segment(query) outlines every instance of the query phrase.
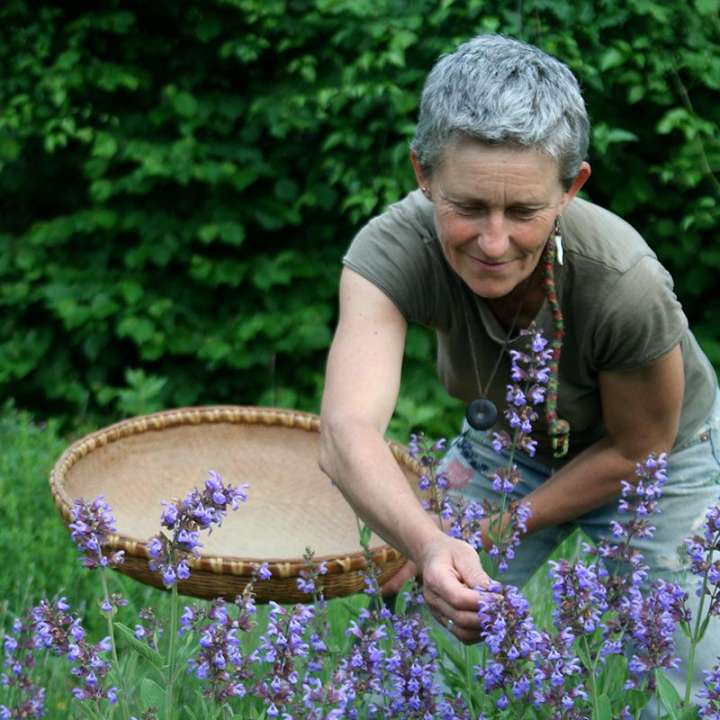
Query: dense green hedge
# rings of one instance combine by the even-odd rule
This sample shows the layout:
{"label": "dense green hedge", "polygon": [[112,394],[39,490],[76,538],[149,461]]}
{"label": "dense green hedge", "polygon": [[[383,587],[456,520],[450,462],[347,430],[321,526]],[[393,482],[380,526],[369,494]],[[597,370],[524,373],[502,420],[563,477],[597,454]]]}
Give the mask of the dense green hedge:
{"label": "dense green hedge", "polygon": [[[591,158],[595,170],[587,195],[624,215],[641,230],[675,276],[678,291],[709,355],[720,362],[720,302],[714,295],[720,252],[714,242],[718,216],[719,139],[720,39],[719,0],[528,0],[509,3],[502,0],[231,0],[77,3],[6,0],[0,8],[0,199],[0,394],[35,412],[91,421],[168,406],[222,402],[318,407],[325,355],[333,328],[340,256],[355,231],[366,219],[413,187],[407,152],[423,78],[437,56],[478,31],[495,30],[526,39],[563,58],[581,79],[595,126]],[[432,339],[420,331],[412,333],[396,433],[415,421],[432,430],[447,429],[450,404],[434,380]]]}

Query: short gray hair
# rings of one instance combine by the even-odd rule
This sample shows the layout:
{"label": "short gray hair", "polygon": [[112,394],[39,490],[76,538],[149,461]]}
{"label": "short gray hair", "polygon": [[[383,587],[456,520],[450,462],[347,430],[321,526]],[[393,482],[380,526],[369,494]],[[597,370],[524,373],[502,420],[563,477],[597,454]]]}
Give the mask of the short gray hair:
{"label": "short gray hair", "polygon": [[441,57],[428,75],[422,94],[418,124],[411,146],[424,170],[430,174],[438,165],[449,144],[464,137],[486,144],[507,144],[540,151],[557,162],[561,181],[568,186],[576,176],[588,150],[590,124],[577,80],[566,65],[535,47],[500,35],[479,35],[459,46],[455,52]]}

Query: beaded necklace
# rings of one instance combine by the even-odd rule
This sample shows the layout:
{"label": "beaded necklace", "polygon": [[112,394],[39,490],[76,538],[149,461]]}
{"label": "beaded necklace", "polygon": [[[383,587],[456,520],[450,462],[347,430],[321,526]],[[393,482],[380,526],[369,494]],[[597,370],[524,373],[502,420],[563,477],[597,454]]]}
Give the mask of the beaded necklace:
{"label": "beaded necklace", "polygon": [[[544,251],[543,286],[551,309],[553,324],[553,336],[550,344],[552,355],[548,364],[549,374],[545,405],[545,418],[552,441],[553,455],[558,458],[563,457],[568,453],[570,426],[569,422],[558,417],[557,410],[559,364],[564,337],[564,319],[557,296],[554,271],[557,248],[555,242],[549,241]],[[470,426],[476,430],[488,430],[497,422],[498,414],[495,404],[485,396],[480,380],[474,345],[471,338],[469,318],[466,313],[465,317],[468,330],[468,337],[477,385],[481,396],[469,403],[466,412],[466,418]],[[501,360],[509,345],[530,286],[529,284],[515,313],[509,330],[499,352],[486,389],[490,389]]]}

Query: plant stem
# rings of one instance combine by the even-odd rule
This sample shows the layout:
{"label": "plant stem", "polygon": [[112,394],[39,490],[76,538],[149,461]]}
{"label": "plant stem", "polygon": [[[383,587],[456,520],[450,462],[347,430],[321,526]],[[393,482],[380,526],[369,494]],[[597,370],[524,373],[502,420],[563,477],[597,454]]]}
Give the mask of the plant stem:
{"label": "plant stem", "polygon": [[467,699],[469,713],[472,720],[475,720],[476,714],[473,703],[472,694],[473,683],[470,659],[470,650],[468,646],[464,644],[465,672],[465,676],[466,686],[468,690]]}
{"label": "plant stem", "polygon": [[[504,537],[505,533],[504,522],[504,515],[506,510],[508,497],[503,491],[500,507],[496,514],[489,519],[488,528],[488,535],[491,542],[498,548],[502,546],[508,538]],[[512,469],[516,450],[520,433],[518,429],[515,429],[511,445],[507,464],[506,468],[509,473]],[[491,556],[489,559],[492,567],[491,577],[495,578],[498,573],[498,565]]]}
{"label": "plant stem", "polygon": [[171,592],[170,625],[169,630],[168,665],[168,674],[165,701],[166,716],[167,720],[173,720],[174,691],[176,667],[178,620],[178,604],[179,600],[177,588],[177,584],[173,584]]}
{"label": "plant stem", "polygon": [[686,684],[684,700],[686,705],[690,702],[690,698],[692,689],[692,677],[693,677],[696,648],[700,641],[700,629],[703,618],[705,600],[707,592],[708,580],[708,574],[712,561],[713,551],[711,550],[708,560],[708,568],[703,577],[703,581],[700,598],[700,603],[695,621],[695,626],[691,635],[690,642],[690,648],[687,665],[686,678]]}
{"label": "plant stem", "polygon": [[[105,613],[111,645],[114,669],[120,686],[120,690],[119,705],[122,719],[127,720],[129,713],[127,701],[128,697],[127,687],[119,663],[114,632],[114,626],[111,613]],[[104,600],[110,604],[110,595],[108,590],[107,577],[107,568],[101,567],[100,574]]]}
{"label": "plant stem", "polygon": [[594,720],[599,717],[598,695],[596,677],[596,661],[594,662],[590,661],[591,655],[589,646],[587,636],[583,636],[583,640],[586,656],[590,662],[590,666],[588,670],[592,698],[593,712],[593,718]]}

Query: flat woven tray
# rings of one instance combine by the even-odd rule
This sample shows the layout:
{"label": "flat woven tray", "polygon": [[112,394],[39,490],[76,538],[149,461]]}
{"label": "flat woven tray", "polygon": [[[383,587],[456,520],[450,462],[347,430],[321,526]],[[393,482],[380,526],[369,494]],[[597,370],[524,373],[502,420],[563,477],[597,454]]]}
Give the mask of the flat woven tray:
{"label": "flat woven tray", "polygon": [[[115,514],[118,534],[110,537],[108,548],[125,551],[126,560],[119,570],[142,582],[162,588],[161,576],[149,571],[146,541],[160,530],[161,501],[181,499],[194,487],[202,488],[210,470],[217,471],[226,483],[237,485],[248,483],[248,501],[227,515],[222,526],[202,535],[201,558],[190,561],[192,576],[177,586],[182,594],[205,598],[223,597],[231,599],[242,592],[250,578],[253,563],[269,562],[272,578],[255,585],[257,601],[297,602],[309,599],[296,588],[306,546],[312,548],[317,562],[325,561],[329,572],[321,578],[326,598],[362,592],[365,561],[360,551],[356,518],[345,499],[318,467],[319,419],[317,415],[282,409],[233,406],[215,406],[177,409],[129,419],[86,436],[70,446],[58,460],[49,477],[53,500],[67,523],[74,499],[91,500],[102,494]],[[370,545],[373,557],[381,570],[381,583],[390,578],[405,561],[399,552],[373,535]],[[400,445],[389,445],[411,485],[416,488],[420,468]]]}

